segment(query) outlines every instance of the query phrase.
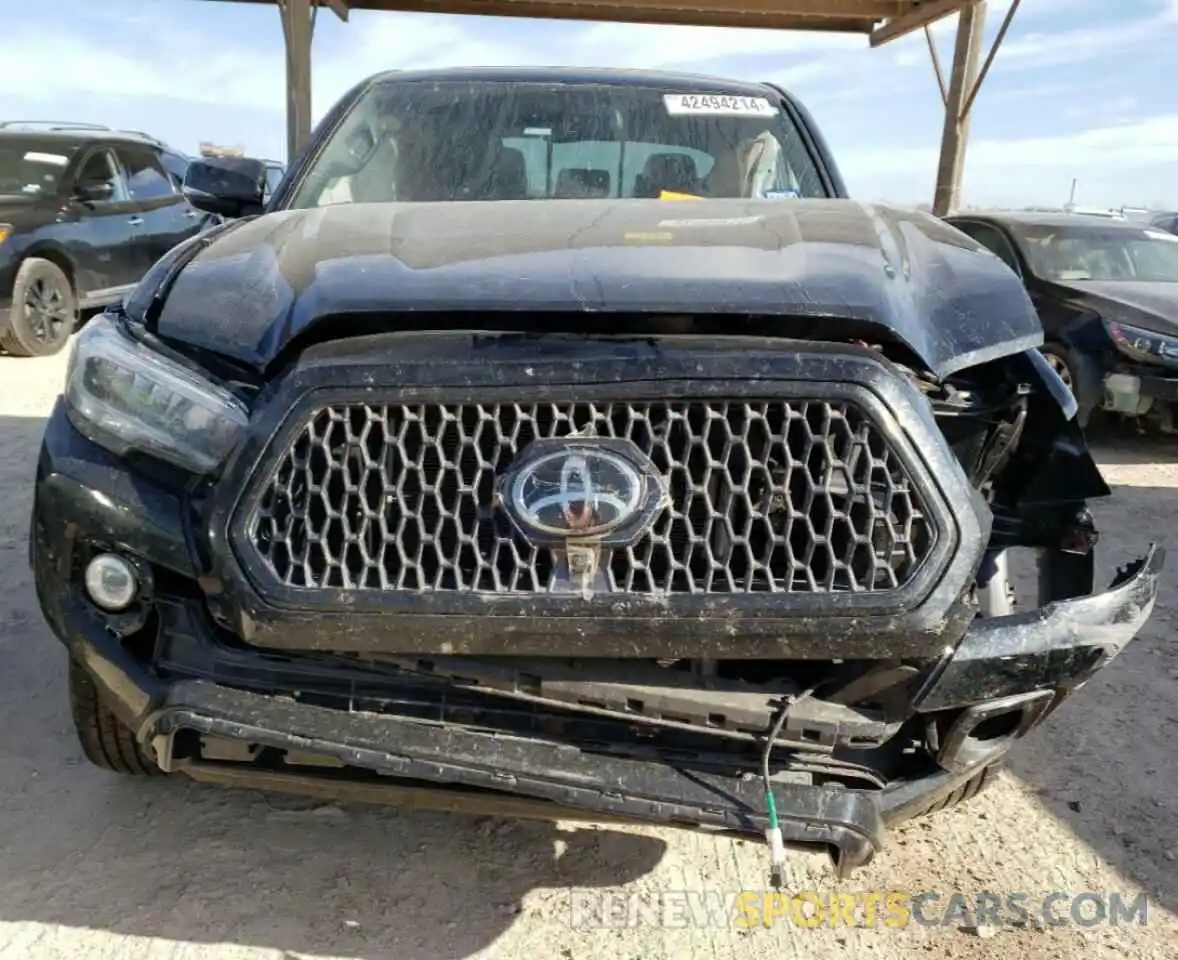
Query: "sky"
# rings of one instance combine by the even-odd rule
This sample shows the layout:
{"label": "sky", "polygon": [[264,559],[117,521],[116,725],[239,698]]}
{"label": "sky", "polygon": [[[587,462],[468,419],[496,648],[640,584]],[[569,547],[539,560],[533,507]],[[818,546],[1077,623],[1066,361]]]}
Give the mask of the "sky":
{"label": "sky", "polygon": [[[324,10],[318,16],[313,51],[313,111],[316,120],[355,82],[382,69],[464,65],[568,65],[680,70],[783,84],[807,104],[828,139],[853,196],[866,200],[914,203],[931,201],[943,116],[940,96],[922,32],[873,50],[863,36],[753,30],[650,26],[355,11],[346,25]],[[1178,45],[1178,0],[1024,0],[973,109],[962,202],[972,206],[1064,203],[1076,178],[1078,203],[1104,208],[1125,205],[1178,208],[1178,91],[1173,54]],[[0,0],[0,118],[49,118],[102,123],[150,132],[190,153],[204,140],[243,146],[254,155],[285,157],[284,57],[278,9],[271,4],[158,0]],[[934,32],[948,70],[956,18],[943,21]],[[990,0],[985,35],[992,40],[1011,0]]]}

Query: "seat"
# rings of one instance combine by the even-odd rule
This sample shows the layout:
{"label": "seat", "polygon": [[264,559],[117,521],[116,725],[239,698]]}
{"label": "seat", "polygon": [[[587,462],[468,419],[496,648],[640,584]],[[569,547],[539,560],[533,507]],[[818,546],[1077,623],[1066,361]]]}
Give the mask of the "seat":
{"label": "seat", "polygon": [[400,200],[419,201],[510,200],[527,198],[527,177],[525,157],[521,151],[496,143],[482,152],[468,148],[465,144],[450,144],[433,150],[429,144],[410,141],[402,150],[398,160],[397,195]]}
{"label": "seat", "polygon": [[657,198],[664,191],[692,194],[702,194],[703,187],[695,162],[691,157],[678,153],[656,153],[649,157],[642,172],[636,180],[634,197]]}
{"label": "seat", "polygon": [[484,196],[474,196],[470,199],[505,200],[525,199],[527,195],[527,180],[526,161],[522,152],[516,148],[501,146],[492,151],[489,161],[488,179]]}
{"label": "seat", "polygon": [[611,178],[609,171],[584,168],[565,168],[559,172],[554,188],[553,198],[602,198],[610,196]]}

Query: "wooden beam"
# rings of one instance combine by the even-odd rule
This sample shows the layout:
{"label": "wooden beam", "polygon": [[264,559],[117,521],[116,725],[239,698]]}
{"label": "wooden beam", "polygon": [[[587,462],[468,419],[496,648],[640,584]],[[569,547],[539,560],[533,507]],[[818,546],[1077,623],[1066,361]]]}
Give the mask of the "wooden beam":
{"label": "wooden beam", "polygon": [[[640,4],[617,0],[497,0],[382,0],[379,10],[387,12],[420,12],[561,20],[760,28],[869,34],[876,21],[858,16],[837,16],[837,12],[852,9],[850,5],[807,7],[808,13],[793,12],[793,5],[758,5],[727,0],[644,0]],[[351,9],[361,9],[354,1]]]}
{"label": "wooden beam", "polygon": [[870,46],[876,47],[928,26],[979,1],[977,0],[927,0],[903,13],[890,19],[871,33]]}
{"label": "wooden beam", "polygon": [[1008,10],[1000,28],[963,107],[963,116],[969,116],[978,93],[987,76],[995,58],[1003,42],[1011,24],[1021,4],[1021,0],[1014,0]]}
{"label": "wooden beam", "polygon": [[926,39],[934,72],[943,104],[947,109],[948,103],[948,89],[934,38],[930,26],[926,25],[923,29]]}
{"label": "wooden beam", "polygon": [[[717,26],[763,26],[784,29],[821,29],[837,32],[869,33],[877,24],[909,14],[921,0],[678,0],[504,0],[309,0],[315,6],[327,6],[344,20],[351,10],[446,13],[573,20],[666,23],[694,23]],[[281,3],[285,0],[230,0],[230,2]],[[692,18],[693,11],[703,14],[700,18]]]}
{"label": "wooden beam", "polygon": [[969,123],[969,117],[965,107],[969,92],[975,84],[978,73],[985,16],[985,2],[969,4],[962,8],[958,22],[954,59],[950,81],[932,211],[937,216],[945,216],[955,211],[959,201]]}

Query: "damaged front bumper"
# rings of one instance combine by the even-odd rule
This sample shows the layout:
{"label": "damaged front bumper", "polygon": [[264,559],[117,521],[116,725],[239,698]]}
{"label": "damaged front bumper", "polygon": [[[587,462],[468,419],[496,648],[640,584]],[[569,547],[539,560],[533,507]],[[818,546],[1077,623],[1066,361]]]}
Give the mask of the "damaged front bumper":
{"label": "damaged front bumper", "polygon": [[[168,679],[126,647],[75,587],[61,581],[64,542],[48,546],[34,537],[32,558],[42,605],[57,634],[98,685],[104,699],[165,768],[207,780],[368,800],[388,797],[398,802],[511,814],[618,818],[760,836],[767,823],[766,797],[758,776],[750,770],[739,775],[665,757],[640,758],[581,748],[562,741],[435,722],[393,713],[360,712],[302,702],[293,688],[278,693],[240,687],[213,667],[200,679]],[[1155,602],[1164,551],[1154,547],[1101,594],[1054,603],[1027,613],[973,622],[961,642],[932,667],[911,706],[931,718],[953,711],[956,720],[941,738],[937,767],[919,779],[893,782],[880,789],[849,789],[835,785],[774,783],[775,806],[786,843],[826,846],[841,876],[870,861],[883,845],[888,827],[932,809],[969,784],[1067,695],[1115,657],[1146,621]],[[245,758],[273,749],[297,759],[292,776],[249,762],[226,764],[182,755],[176,748],[186,735],[240,744]],[[186,612],[193,604],[161,600],[160,608],[175,633],[211,630]],[[235,663],[252,663],[255,679],[279,672],[274,653],[238,649]],[[977,731],[996,714],[1018,715],[999,737],[979,736]],[[310,657],[300,667],[308,677],[333,673]],[[314,776],[315,768],[325,763],[336,768],[330,780]],[[340,769],[369,775],[338,777]],[[118,508],[106,497],[97,509]]]}
{"label": "damaged front bumper", "polygon": [[[147,667],[133,659],[96,619],[77,608],[63,612],[71,628],[63,638],[75,658],[87,669],[122,720],[152,749],[163,769],[177,769],[203,779],[218,779],[217,766],[176,760],[172,746],[182,731],[321,758],[406,781],[423,782],[468,796],[486,791],[474,805],[491,812],[504,793],[551,803],[554,818],[565,811],[760,835],[767,824],[765,795],[756,776],[734,777],[660,761],[610,756],[572,748],[569,744],[428,723],[403,717],[348,712],[195,679],[163,684]],[[788,843],[827,846],[841,876],[866,863],[883,847],[887,828],[926,811],[969,783],[982,768],[996,760],[1059,700],[1115,657],[1146,620],[1155,601],[1164,552],[1155,547],[1107,592],[976,625],[941,666],[916,703],[921,712],[968,706],[942,745],[941,770],[917,781],[894,783],[881,790],[850,790],[832,786],[775,784],[773,789],[780,825]],[[1026,720],[1000,740],[972,739],[971,732],[997,709],[1016,705],[1025,707]],[[285,786],[265,769],[240,769],[227,776],[239,785]],[[363,781],[357,798],[372,798],[370,781]],[[348,797],[347,783],[335,781],[332,793]],[[515,811],[527,816],[539,808],[523,806]]]}
{"label": "damaged front bumper", "polygon": [[[775,760],[774,805],[786,842],[826,846],[843,875],[873,858],[891,826],[976,787],[979,775],[1066,697],[1116,656],[1145,623],[1155,603],[1164,554],[1158,547],[1125,569],[1105,593],[1059,600],[1025,613],[977,620],[961,598],[984,540],[980,518],[963,511],[970,549],[950,561],[929,602],[902,613],[843,616],[836,632],[829,616],[774,620],[761,610],[735,620],[633,610],[625,617],[601,614],[610,598],[557,597],[547,616],[522,605],[512,617],[429,610],[429,598],[410,593],[401,613],[350,606],[326,614],[273,605],[209,561],[209,551],[226,551],[224,527],[208,524],[209,503],[113,456],[76,433],[60,407],[48,421],[37,476],[30,555],[42,611],[74,660],[91,676],[105,702],[166,770],[246,785],[328,790],[339,797],[395,796],[449,807],[628,819],[761,836],[768,822],[768,801],[756,764],[757,741],[782,703],[762,687],[757,709],[731,707],[714,729],[678,728],[661,740],[651,716],[630,714],[626,696],[596,703],[540,696],[529,727],[487,721],[508,698],[503,691],[462,683],[462,664],[485,666],[487,657],[526,662],[580,650],[575,640],[628,665],[665,657],[795,661],[802,664],[900,661],[914,673],[891,717],[870,719],[866,744],[850,710],[859,700],[808,700],[790,707],[781,752],[825,751],[826,771],[797,778]],[[87,600],[81,582],[86,558],[97,550],[120,552],[140,566],[144,602],[123,616],[105,615]],[[916,769],[889,773],[860,788],[838,781],[856,757],[873,753],[886,738],[928,752]],[[449,674],[430,678],[388,662],[391,647],[407,655],[400,632],[423,641],[412,656],[458,663]],[[747,740],[739,752],[716,747],[728,722]],[[696,700],[706,700],[706,682],[699,682]]]}

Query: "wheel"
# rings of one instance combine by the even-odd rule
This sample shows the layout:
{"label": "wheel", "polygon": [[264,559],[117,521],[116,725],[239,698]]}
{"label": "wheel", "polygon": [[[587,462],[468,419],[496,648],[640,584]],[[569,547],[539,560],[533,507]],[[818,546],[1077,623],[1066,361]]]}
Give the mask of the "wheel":
{"label": "wheel", "polygon": [[1049,342],[1040,348],[1040,352],[1076,399],[1078,405],[1077,420],[1082,430],[1087,428],[1094,412],[1098,408],[1100,399],[1094,390],[1092,364],[1071,348],[1057,342]]}
{"label": "wheel", "polygon": [[7,330],[0,339],[0,344],[8,353],[18,356],[49,356],[61,351],[74,331],[78,316],[77,299],[69,279],[61,268],[49,260],[32,257],[21,262],[13,288],[11,311]]}
{"label": "wheel", "polygon": [[98,690],[90,677],[80,665],[71,659],[69,667],[69,687],[71,710],[76,732],[85,756],[91,763],[105,770],[128,775],[164,775],[140,746],[132,733],[100,699]]}
{"label": "wheel", "polygon": [[928,807],[913,815],[913,819],[920,817],[925,817],[938,812],[951,809],[971,800],[994,783],[1002,766],[1001,760],[984,768],[951,793],[935,802]]}
{"label": "wheel", "polygon": [[1069,349],[1059,344],[1050,343],[1043,346],[1040,351],[1054,371],[1059,375],[1062,382],[1075,394],[1077,378],[1075,365]]}

